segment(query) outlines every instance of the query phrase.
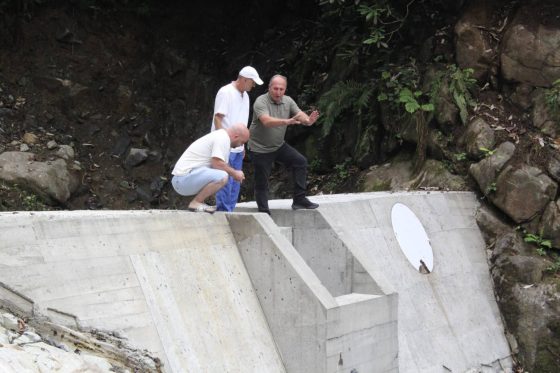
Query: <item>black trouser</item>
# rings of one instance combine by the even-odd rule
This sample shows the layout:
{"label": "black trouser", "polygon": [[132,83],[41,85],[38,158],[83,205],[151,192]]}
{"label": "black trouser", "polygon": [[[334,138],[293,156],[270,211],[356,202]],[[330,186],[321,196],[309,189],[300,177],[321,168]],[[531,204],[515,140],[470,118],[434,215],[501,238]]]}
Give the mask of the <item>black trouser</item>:
{"label": "black trouser", "polygon": [[266,211],[269,209],[268,204],[268,181],[274,162],[279,162],[287,167],[292,169],[293,180],[294,184],[293,189],[293,196],[294,202],[305,197],[307,185],[307,159],[296,150],[289,145],[285,143],[277,150],[270,153],[261,153],[251,152],[251,157],[255,172],[255,197],[259,211]]}

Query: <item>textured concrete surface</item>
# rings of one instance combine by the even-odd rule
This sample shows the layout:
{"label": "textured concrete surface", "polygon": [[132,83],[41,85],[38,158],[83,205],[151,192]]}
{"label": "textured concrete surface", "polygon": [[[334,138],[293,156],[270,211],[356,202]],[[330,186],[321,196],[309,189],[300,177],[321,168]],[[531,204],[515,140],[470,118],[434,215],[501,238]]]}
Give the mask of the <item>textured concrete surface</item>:
{"label": "textured concrete surface", "polygon": [[0,281],[29,298],[47,315],[62,321],[61,315],[74,315],[68,318],[70,325],[77,322],[81,327],[118,331],[137,346],[154,352],[162,359],[166,372],[285,372],[284,368],[224,215],[195,214],[183,212],[144,211],[124,212],[99,211],[95,212],[80,212],[36,213],[0,213]]}
{"label": "textured concrete surface", "polygon": [[[281,227],[292,227],[293,245],[324,283],[330,285],[334,292],[346,293],[349,286],[359,286],[361,292],[384,294],[398,293],[399,356],[398,363],[400,372],[462,372],[472,369],[491,372],[511,370],[512,363],[499,312],[494,296],[486,256],[485,245],[474,218],[478,203],[473,194],[460,192],[377,193],[319,196],[309,198],[321,206],[316,210],[292,212],[290,200],[271,201],[272,218]],[[391,223],[391,209],[395,203],[403,203],[414,212],[424,227],[432,246],[434,258],[434,268],[430,274],[423,274],[412,267],[399,246]],[[356,269],[354,275],[357,280],[352,282],[345,279],[349,274],[349,255],[364,267]],[[250,203],[239,206],[239,211],[253,211],[254,205]],[[370,275],[374,282],[358,280],[364,272]]]}
{"label": "textured concrete surface", "polygon": [[[347,285],[343,291],[331,286],[331,282],[324,282],[304,260],[288,240],[284,232],[265,214],[230,214],[228,218],[242,256],[276,343],[288,372],[348,372],[398,372],[398,337],[397,312],[398,300],[396,294],[387,294],[367,291],[364,287],[354,289],[351,285],[353,268],[347,268],[349,275],[343,276]],[[347,260],[351,263],[355,261],[350,254]],[[325,254],[325,262],[330,257]]]}
{"label": "textured concrete surface", "polygon": [[[311,197],[322,205],[317,210],[291,211],[291,201],[271,201],[272,217],[254,212],[254,204],[241,204],[235,214],[207,214],[172,211],[85,211],[29,213],[0,213],[0,298],[27,310],[34,309],[69,327],[116,330],[133,344],[159,355],[167,372],[412,372],[508,371],[511,366],[510,354],[492,289],[484,244],[473,217],[479,204],[471,193],[380,193]],[[398,245],[391,223],[391,207],[400,202],[412,210],[424,227],[433,248],[433,271],[426,275],[413,268]]]}

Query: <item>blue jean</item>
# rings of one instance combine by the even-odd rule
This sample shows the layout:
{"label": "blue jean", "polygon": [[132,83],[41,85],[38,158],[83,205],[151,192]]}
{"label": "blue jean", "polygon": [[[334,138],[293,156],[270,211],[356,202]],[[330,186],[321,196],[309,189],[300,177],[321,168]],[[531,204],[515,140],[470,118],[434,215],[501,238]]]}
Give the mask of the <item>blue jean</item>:
{"label": "blue jean", "polygon": [[[240,190],[240,183],[236,181],[230,176],[229,176],[227,184],[215,194],[217,211],[226,211],[230,212],[233,211],[237,203]],[[229,156],[229,165],[233,168],[237,170],[242,170],[244,152],[233,153],[232,151]]]}

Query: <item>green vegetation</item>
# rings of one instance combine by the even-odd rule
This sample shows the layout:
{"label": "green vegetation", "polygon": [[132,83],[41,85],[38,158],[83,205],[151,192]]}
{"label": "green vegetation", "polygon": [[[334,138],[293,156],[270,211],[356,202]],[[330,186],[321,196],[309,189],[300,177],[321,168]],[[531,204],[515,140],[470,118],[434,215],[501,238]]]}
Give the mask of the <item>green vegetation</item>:
{"label": "green vegetation", "polygon": [[456,104],[460,111],[463,124],[467,119],[467,106],[474,106],[474,101],[470,92],[476,81],[470,77],[473,71],[472,69],[460,69],[453,65],[449,65],[447,70],[438,73],[436,79],[432,80],[429,92],[423,92],[420,87],[421,81],[421,73],[415,60],[411,59],[408,64],[401,66],[393,66],[393,74],[389,71],[383,71],[381,75],[381,85],[377,99],[381,102],[387,101],[394,108],[398,108],[402,103],[406,112],[413,114],[419,110],[430,112],[434,111],[440,93],[441,85],[446,82]]}
{"label": "green vegetation", "polygon": [[537,248],[537,253],[542,256],[546,255],[548,250],[552,248],[552,244],[551,240],[543,238],[541,234],[530,233],[523,230],[524,238],[523,238],[525,242],[534,244]]}
{"label": "green vegetation", "polygon": [[402,27],[406,20],[409,14],[409,7],[415,1],[413,0],[400,12],[392,6],[394,2],[383,0],[352,1],[338,0],[320,0],[319,4],[322,6],[326,15],[335,15],[345,23],[352,24],[352,28],[360,35],[362,45],[369,46],[374,46],[377,48],[388,48],[391,40]]}
{"label": "green vegetation", "polygon": [[406,111],[410,113],[414,113],[418,110],[429,112],[433,111],[439,99],[442,88],[442,84],[446,84],[454,102],[460,113],[461,121],[465,124],[467,120],[468,112],[468,106],[474,106],[475,102],[470,91],[472,90],[476,83],[476,79],[471,77],[473,69],[460,69],[455,64],[448,65],[446,69],[438,72],[432,82],[430,83],[428,92],[422,92],[419,87],[421,74],[415,60],[411,60],[408,66],[400,66],[393,75],[386,71],[382,73],[383,88],[378,96],[378,101],[386,101],[398,103],[404,103]]}
{"label": "green vegetation", "polygon": [[446,83],[452,98],[459,111],[460,118],[462,123],[466,125],[468,118],[468,106],[475,107],[475,101],[472,95],[471,91],[476,84],[476,79],[472,78],[474,70],[470,68],[462,69],[453,64],[449,64],[447,69],[438,73],[436,79],[432,84],[432,89],[430,93],[433,102],[437,102],[439,96],[441,84]]}
{"label": "green vegetation", "polygon": [[0,182],[0,211],[15,211],[19,210],[24,211],[41,211],[52,210],[53,208],[47,204],[44,199],[32,192],[21,188],[18,184],[8,184],[4,182]]}
{"label": "green vegetation", "polygon": [[310,171],[314,173],[317,173],[322,170],[323,166],[323,161],[319,158],[315,158],[310,161],[309,166]]}
{"label": "green vegetation", "polygon": [[350,170],[352,158],[346,158],[344,162],[336,165],[334,167],[335,174],[337,178],[340,182],[344,182],[348,177],[350,174]]}
{"label": "green vegetation", "polygon": [[379,92],[377,99],[381,102],[388,102],[389,106],[396,111],[404,114],[401,109],[410,114],[414,114],[419,110],[427,112],[433,111],[434,107],[433,103],[427,95],[420,89],[420,81],[421,75],[415,60],[411,59],[408,64],[401,66],[396,66],[390,71],[382,71]]}
{"label": "green vegetation", "polygon": [[48,209],[42,198],[41,198],[35,194],[25,191],[21,191],[22,203],[25,211],[43,211]]}
{"label": "green vegetation", "polygon": [[558,254],[554,253],[553,252],[552,257],[553,261],[551,265],[546,268],[547,271],[552,273],[555,274],[559,272],[560,270],[560,257]]}
{"label": "green vegetation", "polygon": [[492,182],[486,189],[485,194],[488,195],[497,191],[496,183],[494,182]]}
{"label": "green vegetation", "polygon": [[418,136],[416,152],[416,158],[415,171],[420,171],[426,157],[426,152],[428,137],[428,128],[427,124],[431,119],[434,109],[434,105],[429,96],[422,92],[420,85],[421,75],[415,60],[411,59],[407,65],[398,67],[393,73],[384,70],[381,75],[381,85],[380,92],[377,98],[379,102],[388,102],[389,107],[395,112],[403,117],[408,115],[410,119],[414,121]]}
{"label": "green vegetation", "polygon": [[388,46],[387,42],[390,40],[395,31],[387,32],[385,27],[389,22],[399,23],[403,20],[393,19],[393,21],[389,21],[389,19],[394,18],[392,8],[387,4],[383,2],[378,2],[376,1],[371,4],[360,4],[357,10],[360,15],[364,16],[369,30],[369,36],[362,43],[369,45],[374,45],[378,48],[387,48]]}
{"label": "green vegetation", "polygon": [[547,107],[552,115],[556,118],[560,118],[560,79],[556,79],[558,80],[554,81],[552,87],[546,90],[545,91],[545,100]]}
{"label": "green vegetation", "polygon": [[350,112],[357,116],[358,120],[363,121],[370,120],[373,114],[370,99],[373,92],[373,85],[365,83],[360,83],[353,81],[348,81],[337,83],[321,97],[318,103],[318,107],[322,114],[321,120],[322,124],[322,136],[325,137],[331,133],[334,124],[339,120],[341,115],[346,112]]}
{"label": "green vegetation", "polygon": [[419,110],[430,112],[434,110],[433,104],[429,103],[422,104],[418,100],[422,94],[421,90],[412,92],[409,88],[403,88],[399,93],[399,102],[404,104],[405,109],[408,113],[413,114]]}
{"label": "green vegetation", "polygon": [[[468,106],[473,102],[469,89],[473,87],[472,69],[460,69],[454,65],[446,65],[433,83],[424,81],[427,60],[401,60],[402,55],[416,55],[414,50],[402,54],[401,47],[410,48],[410,35],[419,29],[435,31],[445,23],[441,13],[429,4],[417,1],[399,2],[388,0],[319,0],[320,16],[312,34],[294,41],[299,46],[296,60],[285,60],[285,69],[292,69],[291,82],[295,82],[301,105],[316,105],[320,112],[319,126],[330,157],[324,167],[332,167],[350,154],[356,164],[362,167],[379,157],[384,145],[393,146],[383,140],[410,130],[409,123],[416,127],[418,136],[417,141],[416,170],[422,165],[426,155],[429,132],[437,101],[441,93],[437,88],[445,84],[445,89],[456,102],[462,117],[466,120]],[[445,63],[445,57],[441,56],[441,63]],[[330,152],[335,147],[339,152]]]}
{"label": "green vegetation", "polygon": [[484,156],[484,157],[488,157],[494,154],[496,150],[494,149],[492,150],[485,147],[480,147],[479,150],[483,152]]}
{"label": "green vegetation", "polygon": [[536,246],[536,251],[538,255],[543,256],[547,256],[551,259],[552,263],[546,268],[546,271],[556,275],[560,270],[560,256],[557,252],[553,251],[552,245],[552,241],[543,237],[542,232],[540,234],[532,233],[523,230],[524,238],[523,238],[525,242],[530,243]]}
{"label": "green vegetation", "polygon": [[467,156],[466,153],[462,152],[458,153],[456,153],[454,154],[456,162],[457,161],[463,161],[467,160]]}

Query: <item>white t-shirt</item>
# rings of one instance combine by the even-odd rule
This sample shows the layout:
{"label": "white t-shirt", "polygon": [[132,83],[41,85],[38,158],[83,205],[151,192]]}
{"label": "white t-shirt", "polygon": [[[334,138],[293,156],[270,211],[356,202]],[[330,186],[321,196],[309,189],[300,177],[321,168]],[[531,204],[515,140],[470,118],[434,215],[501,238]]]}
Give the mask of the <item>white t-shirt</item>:
{"label": "white t-shirt", "polygon": [[188,174],[192,169],[204,166],[211,167],[211,159],[215,157],[220,159],[227,163],[229,160],[229,155],[231,148],[231,142],[228,134],[225,129],[221,129],[212,132],[198,139],[189,146],[181,156],[177,162],[172,172],[173,175],[180,176]]}
{"label": "white t-shirt", "polygon": [[[214,111],[214,115],[212,119],[211,131],[215,131],[214,117],[217,113],[225,115],[222,119],[222,127],[227,128],[238,123],[243,123],[247,125],[249,118],[250,101],[247,93],[245,92],[241,93],[235,86],[233,81],[231,83],[222,87],[218,92],[215,99]],[[236,153],[244,151],[244,146],[240,146],[230,150]]]}

